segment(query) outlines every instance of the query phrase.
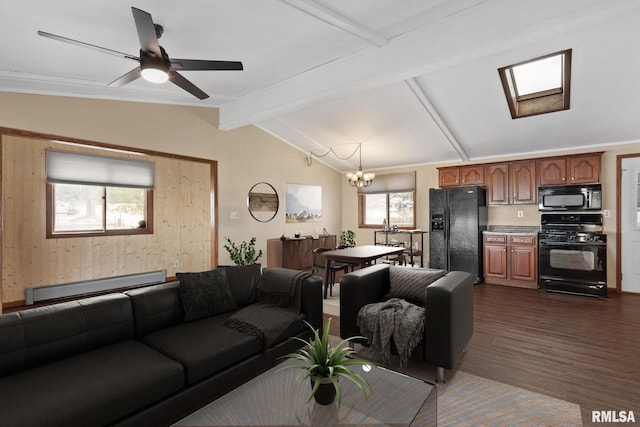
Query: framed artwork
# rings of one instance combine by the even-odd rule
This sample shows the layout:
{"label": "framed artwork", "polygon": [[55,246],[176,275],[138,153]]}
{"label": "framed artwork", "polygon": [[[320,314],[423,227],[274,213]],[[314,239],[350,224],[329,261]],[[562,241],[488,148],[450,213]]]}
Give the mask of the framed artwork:
{"label": "framed artwork", "polygon": [[321,204],[322,204],[321,186],[286,183],[286,223],[297,223],[312,222],[321,220],[322,216]]}

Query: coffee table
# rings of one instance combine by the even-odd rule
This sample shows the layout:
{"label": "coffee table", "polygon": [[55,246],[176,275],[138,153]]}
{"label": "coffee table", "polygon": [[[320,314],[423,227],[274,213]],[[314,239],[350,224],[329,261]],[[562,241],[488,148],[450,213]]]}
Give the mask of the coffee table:
{"label": "coffee table", "polygon": [[310,390],[310,383],[308,379],[301,384],[298,380],[299,370],[292,369],[276,372],[282,367],[293,362],[285,361],[174,424],[174,426],[316,426],[377,426],[382,425],[405,426],[435,426],[437,422],[437,391],[435,386],[424,381],[382,368],[372,367],[367,373],[362,366],[353,366],[361,372],[371,384],[373,391],[366,400],[360,390],[349,381],[341,379],[342,395],[342,405],[338,409],[337,402],[323,407],[313,401],[306,403]]}

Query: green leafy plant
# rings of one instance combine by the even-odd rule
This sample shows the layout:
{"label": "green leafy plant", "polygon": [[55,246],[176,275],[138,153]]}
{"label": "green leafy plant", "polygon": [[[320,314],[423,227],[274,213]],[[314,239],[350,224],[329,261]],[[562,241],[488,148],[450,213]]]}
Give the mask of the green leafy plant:
{"label": "green leafy plant", "polygon": [[256,237],[252,237],[249,242],[244,241],[237,245],[227,237],[224,237],[227,243],[223,246],[228,252],[232,261],[237,265],[250,265],[255,263],[262,255],[262,250],[260,250],[256,253],[255,245],[256,243]]}
{"label": "green leafy plant", "polygon": [[351,230],[345,230],[347,231],[342,231],[339,237],[339,245],[342,246],[348,247],[352,247],[356,246],[355,240],[356,234]]}
{"label": "green leafy plant", "polygon": [[327,378],[334,387],[338,401],[338,407],[340,407],[342,394],[338,378],[341,377],[354,383],[362,392],[366,399],[372,390],[370,384],[361,374],[347,367],[354,365],[364,365],[375,366],[373,362],[363,359],[350,357],[355,353],[352,347],[345,345],[351,340],[364,337],[357,336],[345,339],[340,342],[335,346],[331,346],[329,339],[329,333],[331,318],[328,318],[324,324],[322,336],[310,324],[306,322],[313,332],[312,338],[308,341],[297,337],[293,337],[306,345],[297,353],[292,353],[284,357],[298,361],[303,363],[283,367],[279,371],[286,369],[299,369],[303,371],[299,379],[301,383],[309,378],[315,378],[314,384],[307,402],[311,401],[320,386],[322,378]]}

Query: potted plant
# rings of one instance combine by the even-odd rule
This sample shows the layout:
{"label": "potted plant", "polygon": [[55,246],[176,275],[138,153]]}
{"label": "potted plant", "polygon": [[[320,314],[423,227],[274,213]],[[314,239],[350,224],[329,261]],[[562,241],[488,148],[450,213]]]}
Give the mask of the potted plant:
{"label": "potted plant", "polygon": [[346,344],[351,340],[364,337],[352,337],[343,340],[335,346],[331,346],[329,339],[329,333],[331,318],[328,318],[324,324],[322,336],[306,322],[313,332],[312,338],[308,341],[297,337],[293,337],[306,345],[297,353],[292,353],[284,357],[303,363],[283,367],[279,371],[286,369],[299,369],[303,371],[300,377],[300,383],[309,378],[311,383],[311,391],[307,403],[313,398],[321,405],[327,405],[333,402],[337,395],[339,409],[342,396],[339,378],[343,378],[354,383],[362,392],[367,399],[367,391],[372,392],[370,383],[358,372],[348,369],[353,365],[375,365],[368,360],[350,357],[356,352]]}
{"label": "potted plant", "polygon": [[227,237],[224,237],[227,243],[223,246],[228,252],[232,261],[238,266],[255,264],[262,254],[262,250],[260,250],[256,253],[255,245],[256,243],[256,237],[252,237],[249,242],[244,241],[237,245]]}
{"label": "potted plant", "polygon": [[342,247],[352,247],[356,246],[355,239],[355,234],[356,233],[351,230],[345,230],[347,231],[342,231],[339,237],[339,246]]}

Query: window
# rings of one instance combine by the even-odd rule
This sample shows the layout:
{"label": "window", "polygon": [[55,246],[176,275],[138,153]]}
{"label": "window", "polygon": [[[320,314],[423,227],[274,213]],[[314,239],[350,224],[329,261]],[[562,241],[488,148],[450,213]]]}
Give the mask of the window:
{"label": "window", "polygon": [[153,184],[153,163],[130,159],[120,159],[75,152],[46,151],[47,178],[47,238],[129,234],[147,234],[153,232],[152,221],[153,189],[148,186]]}
{"label": "window", "polygon": [[396,225],[400,228],[407,229],[415,229],[415,172],[396,174],[377,176],[371,186],[358,189],[359,205],[359,228],[381,228],[385,219],[389,226]]}
{"label": "window", "polygon": [[497,69],[499,74],[512,118],[514,119],[534,115],[569,109],[570,101],[571,59],[572,49],[563,51]]}
{"label": "window", "polygon": [[360,195],[361,205],[360,211],[361,215],[359,227],[364,228],[371,227],[380,228],[385,219],[388,225],[396,225],[400,228],[407,229],[415,229],[415,192],[403,192],[401,193],[371,194]]}

